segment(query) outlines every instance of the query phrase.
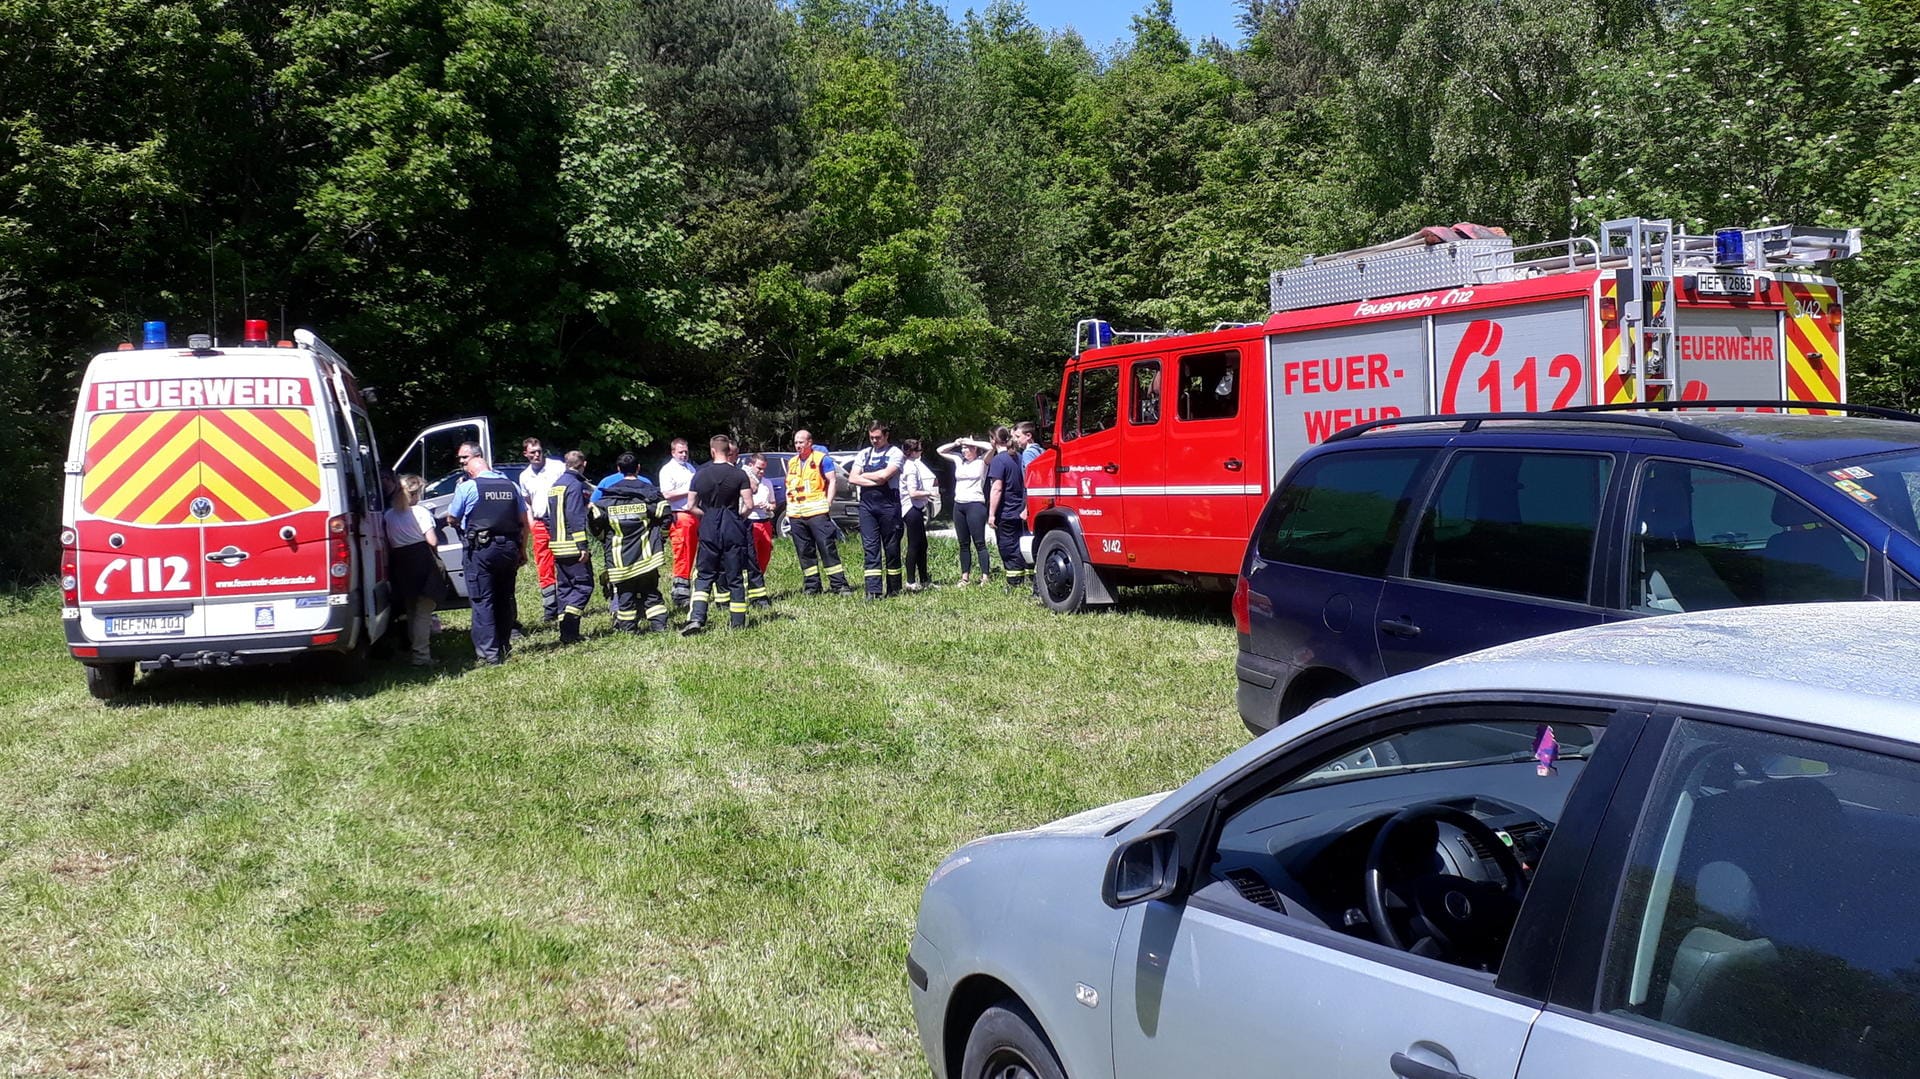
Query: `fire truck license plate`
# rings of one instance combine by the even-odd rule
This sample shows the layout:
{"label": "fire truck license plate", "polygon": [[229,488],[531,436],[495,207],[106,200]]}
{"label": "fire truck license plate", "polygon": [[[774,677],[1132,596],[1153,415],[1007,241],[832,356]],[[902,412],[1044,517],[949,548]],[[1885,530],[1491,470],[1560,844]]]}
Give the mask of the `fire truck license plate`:
{"label": "fire truck license plate", "polygon": [[148,615],[109,617],[105,619],[106,631],[109,636],[148,636],[185,634],[186,613],[165,613]]}
{"label": "fire truck license plate", "polygon": [[1755,278],[1750,275],[1736,274],[1703,274],[1698,275],[1696,279],[1696,290],[1703,295],[1750,296],[1754,293],[1756,284]]}

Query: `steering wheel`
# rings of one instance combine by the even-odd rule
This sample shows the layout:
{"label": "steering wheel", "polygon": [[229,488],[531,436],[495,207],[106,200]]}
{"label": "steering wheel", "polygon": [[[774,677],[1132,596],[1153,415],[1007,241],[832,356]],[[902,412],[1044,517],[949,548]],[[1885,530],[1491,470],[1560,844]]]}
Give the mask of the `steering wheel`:
{"label": "steering wheel", "polygon": [[[1488,970],[1501,959],[1528,885],[1517,856],[1492,828],[1468,812],[1442,803],[1422,803],[1403,809],[1383,823],[1372,844],[1365,865],[1365,896],[1368,916],[1380,942],[1404,951],[1414,951],[1429,939],[1443,958]],[[1405,881],[1390,878],[1388,867],[1396,864],[1391,851],[1417,826],[1426,825],[1428,850],[1438,843],[1436,823],[1445,822],[1481,841],[1506,879],[1501,882],[1478,881],[1443,872],[1426,873]],[[1408,909],[1412,937],[1404,937],[1387,914],[1390,896]]]}

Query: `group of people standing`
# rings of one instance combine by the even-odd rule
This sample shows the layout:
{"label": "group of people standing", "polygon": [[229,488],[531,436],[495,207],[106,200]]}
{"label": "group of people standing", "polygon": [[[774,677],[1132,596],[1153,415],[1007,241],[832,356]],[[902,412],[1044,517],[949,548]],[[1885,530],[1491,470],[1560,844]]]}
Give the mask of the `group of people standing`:
{"label": "group of people standing", "polygon": [[[519,565],[534,560],[546,620],[558,622],[562,644],[581,639],[581,621],[595,586],[592,552],[597,538],[615,630],[637,633],[669,629],[671,605],[688,609],[682,635],[701,633],[724,594],[730,628],[744,627],[751,609],[772,607],[764,575],[773,547],[776,501],[763,454],[741,456],[729,435],[709,439],[707,464],[694,467],[686,440],[675,438],[657,484],[641,475],[634,454],[619,455],[614,472],[594,484],[585,478],[587,460],[578,450],[553,459],[537,438],[523,442],[524,468],[515,480],[494,468],[479,445],[466,442],[457,455],[465,475],[442,519],[461,536],[475,652],[485,664],[504,663],[519,625],[513,586]],[[840,481],[857,488],[865,596],[878,599],[930,586],[925,525],[939,510],[939,485],[915,438],[894,447],[885,423],[869,427],[868,445],[842,467],[803,430],[794,435],[794,454],[786,464],[786,514],[806,594],[852,594],[830,512]],[[1031,573],[1019,545],[1025,532],[1024,465],[1040,452],[1030,423],[996,430],[990,440],[959,438],[938,449],[955,467],[955,525],[960,541],[961,585],[969,583],[977,554],[980,585],[991,571],[984,534],[991,522],[1009,589],[1026,585]],[[387,517],[397,604],[408,616],[413,662],[427,665],[432,610],[450,591],[435,550],[439,524],[419,505],[420,477],[402,477]]]}

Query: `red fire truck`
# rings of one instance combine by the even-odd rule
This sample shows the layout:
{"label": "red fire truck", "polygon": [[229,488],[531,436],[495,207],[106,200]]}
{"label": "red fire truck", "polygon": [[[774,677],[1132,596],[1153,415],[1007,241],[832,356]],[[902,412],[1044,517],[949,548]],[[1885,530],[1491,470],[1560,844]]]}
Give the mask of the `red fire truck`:
{"label": "red fire truck", "polygon": [[1042,599],[1057,612],[1112,602],[1120,585],[1171,581],[1230,587],[1253,523],[1271,490],[1301,451],[1343,428],[1382,418],[1672,400],[1845,401],[1841,292],[1822,268],[1859,252],[1860,231],[1785,226],[1690,236],[1670,222],[1633,218],[1605,223],[1599,235],[1520,247],[1500,231],[1469,225],[1428,229],[1389,244],[1317,259],[1272,275],[1270,318],[1259,324],[1223,324],[1206,333],[1116,332],[1102,320],[1081,320],[1051,413],[1053,444],[1027,468],[1029,522]]}

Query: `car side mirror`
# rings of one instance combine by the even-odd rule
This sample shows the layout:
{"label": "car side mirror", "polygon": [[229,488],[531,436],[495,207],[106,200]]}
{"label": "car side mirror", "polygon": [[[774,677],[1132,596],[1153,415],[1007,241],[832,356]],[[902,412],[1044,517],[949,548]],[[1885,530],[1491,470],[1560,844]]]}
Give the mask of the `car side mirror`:
{"label": "car side mirror", "polygon": [[1116,909],[1168,896],[1174,892],[1179,882],[1179,838],[1173,831],[1162,829],[1143,834],[1120,845],[1110,857],[1103,885],[1103,900],[1107,905]]}
{"label": "car side mirror", "polygon": [[1036,425],[1042,434],[1043,440],[1049,443],[1053,441],[1053,429],[1056,412],[1055,395],[1054,391],[1042,390],[1034,394],[1034,401],[1036,412]]}

